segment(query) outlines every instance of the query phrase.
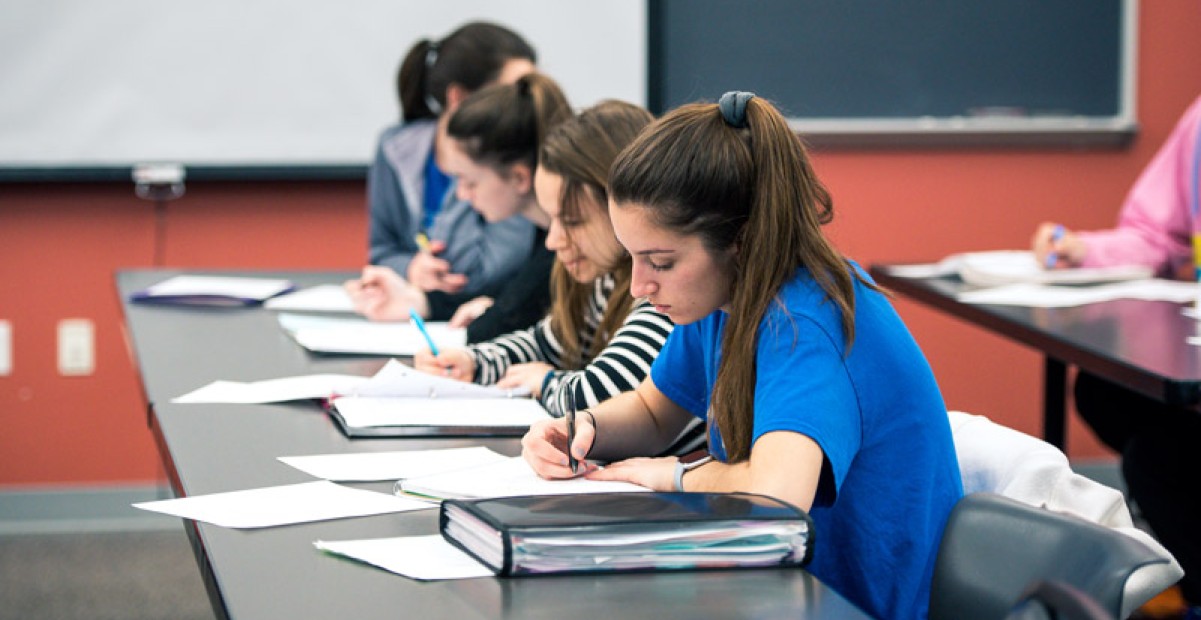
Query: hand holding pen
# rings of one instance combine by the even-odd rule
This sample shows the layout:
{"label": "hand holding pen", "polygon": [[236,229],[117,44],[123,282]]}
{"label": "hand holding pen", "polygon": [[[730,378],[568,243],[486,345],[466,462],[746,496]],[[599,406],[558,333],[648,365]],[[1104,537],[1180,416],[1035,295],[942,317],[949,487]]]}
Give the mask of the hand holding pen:
{"label": "hand holding pen", "polygon": [[576,411],[573,405],[568,405],[562,418],[549,419],[535,423],[522,439],[522,457],[539,476],[548,479],[565,479],[589,474],[598,470],[599,466],[584,459],[590,451],[598,434],[594,413],[587,409]]}
{"label": "hand holding pen", "polygon": [[466,349],[453,348],[441,350],[436,356],[429,350],[418,351],[414,358],[414,368],[425,373],[445,376],[462,381],[472,381],[475,373],[475,364],[474,359]]}
{"label": "hand holding pen", "polygon": [[419,370],[449,376],[453,376],[453,367],[444,363],[440,360],[442,356],[423,319],[415,310],[411,309],[409,313],[411,322],[419,331],[425,340],[431,355],[427,356],[415,356],[415,367]]}
{"label": "hand holding pen", "polygon": [[467,276],[451,272],[451,265],[447,260],[436,256],[446,249],[445,242],[436,240],[431,242],[424,234],[417,234],[416,241],[420,251],[410,260],[405,276],[410,283],[424,291],[441,291],[449,293],[458,293],[467,283]]}
{"label": "hand holding pen", "polygon": [[1066,229],[1062,224],[1047,222],[1039,226],[1032,240],[1032,249],[1038,262],[1047,269],[1054,269],[1067,268],[1078,266],[1082,261],[1085,249],[1083,243],[1076,234]]}

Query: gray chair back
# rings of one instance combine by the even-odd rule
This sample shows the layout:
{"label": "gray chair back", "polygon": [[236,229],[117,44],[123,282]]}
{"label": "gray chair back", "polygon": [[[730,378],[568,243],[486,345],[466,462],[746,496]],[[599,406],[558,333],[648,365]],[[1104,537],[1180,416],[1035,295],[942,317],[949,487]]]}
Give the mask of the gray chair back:
{"label": "gray chair back", "polygon": [[1079,518],[1028,505],[993,493],[973,493],[962,498],[952,511],[942,538],[933,575],[929,620],[958,620],[964,618],[983,620],[1002,620],[1027,589],[1037,581],[1058,581],[1077,589],[1089,596],[1114,617],[1120,617],[1126,583],[1132,574],[1143,566],[1171,561],[1130,536]]}

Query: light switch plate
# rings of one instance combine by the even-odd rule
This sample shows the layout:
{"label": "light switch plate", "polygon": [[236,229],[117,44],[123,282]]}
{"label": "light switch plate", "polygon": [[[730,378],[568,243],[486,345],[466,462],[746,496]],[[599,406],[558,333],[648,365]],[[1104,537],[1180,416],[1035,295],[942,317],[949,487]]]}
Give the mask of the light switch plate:
{"label": "light switch plate", "polygon": [[12,330],[11,323],[7,320],[0,320],[0,376],[7,376],[11,375],[12,369]]}
{"label": "light switch plate", "polygon": [[91,375],[95,369],[94,328],[92,321],[85,319],[64,319],[58,322],[58,363],[60,376],[82,376]]}

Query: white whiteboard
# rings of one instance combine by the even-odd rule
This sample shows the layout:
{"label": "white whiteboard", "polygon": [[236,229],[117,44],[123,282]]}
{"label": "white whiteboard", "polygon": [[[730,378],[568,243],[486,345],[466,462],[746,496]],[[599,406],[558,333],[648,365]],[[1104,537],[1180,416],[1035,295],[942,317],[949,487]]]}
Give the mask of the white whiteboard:
{"label": "white whiteboard", "polygon": [[484,19],[501,23],[522,34],[538,51],[540,69],[558,80],[577,109],[609,97],[646,104],[646,0],[348,0],[0,0],[0,170],[122,168],[142,162],[178,162],[190,167],[281,167],[364,166],[370,161],[379,131],[400,118],[394,79],[404,53],[420,37],[440,38],[467,20]]}

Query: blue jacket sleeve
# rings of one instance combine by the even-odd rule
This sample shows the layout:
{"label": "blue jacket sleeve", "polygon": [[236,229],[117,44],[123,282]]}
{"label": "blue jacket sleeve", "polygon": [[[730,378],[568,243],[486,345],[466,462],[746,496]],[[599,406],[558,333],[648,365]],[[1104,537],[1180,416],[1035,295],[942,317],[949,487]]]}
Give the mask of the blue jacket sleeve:
{"label": "blue jacket sleeve", "polygon": [[487,223],[467,202],[456,200],[451,197],[437,216],[430,232],[431,239],[444,241],[447,249],[440,255],[449,262],[453,272],[467,275],[468,281],[462,293],[470,296],[483,295],[496,296],[506,283],[530,257],[536,231],[534,225],[523,217],[515,216],[499,222]]}
{"label": "blue jacket sleeve", "polygon": [[384,137],[380,142],[374,161],[368,171],[369,239],[369,263],[390,267],[402,276],[406,275],[409,264],[418,250],[415,239],[418,230],[401,189],[397,172],[385,157],[383,147]]}

